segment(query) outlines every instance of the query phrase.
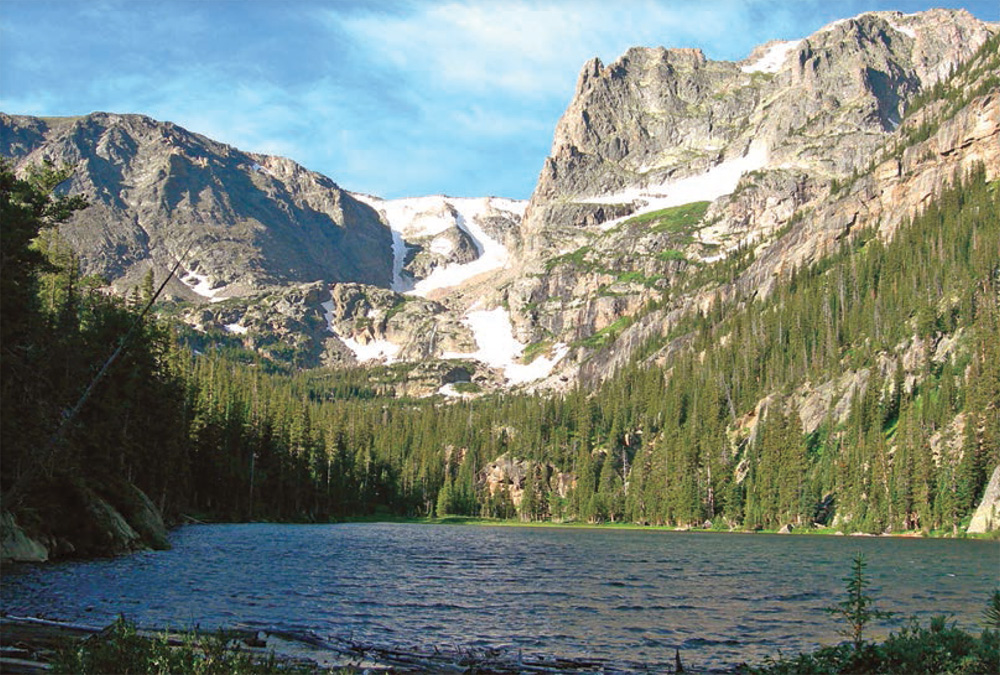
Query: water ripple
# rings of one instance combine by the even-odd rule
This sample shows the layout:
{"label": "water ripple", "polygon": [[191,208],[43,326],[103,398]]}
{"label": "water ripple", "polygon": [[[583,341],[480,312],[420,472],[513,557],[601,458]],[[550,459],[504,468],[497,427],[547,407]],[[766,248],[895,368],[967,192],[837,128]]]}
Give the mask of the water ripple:
{"label": "water ripple", "polygon": [[5,567],[0,596],[3,611],[101,625],[123,612],[146,627],[238,624],[366,641],[372,644],[496,648],[556,656],[644,661],[655,671],[673,664],[674,650],[680,648],[686,665],[713,669],[810,648],[829,639],[836,627],[822,610],[838,599],[854,552],[863,548],[880,608],[901,614],[952,614],[961,626],[975,628],[988,592],[1000,582],[995,564],[1000,548],[997,542],[831,538],[588,530],[441,527],[388,524],[351,524],[331,526],[265,525],[190,526],[172,532],[173,550],[91,562]]}

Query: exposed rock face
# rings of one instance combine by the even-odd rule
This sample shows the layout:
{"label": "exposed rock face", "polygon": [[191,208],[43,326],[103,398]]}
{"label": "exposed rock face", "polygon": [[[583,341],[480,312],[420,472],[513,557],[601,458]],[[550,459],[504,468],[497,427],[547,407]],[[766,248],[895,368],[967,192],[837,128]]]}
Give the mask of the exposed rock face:
{"label": "exposed rock face", "polygon": [[[823,166],[836,176],[863,165],[887,132],[900,122],[905,104],[918,91],[937,82],[955,66],[968,59],[990,34],[988,27],[964,11],[936,10],[907,17],[897,12],[873,12],[832,24],[802,41],[766,46],[741,63],[708,61],[699,49],[633,48],[607,68],[596,58],[582,68],[574,98],[560,121],[527,215],[526,230],[537,237],[552,228],[573,227],[578,223],[553,222],[548,213],[551,203],[616,192],[623,187],[661,183],[666,179],[701,173],[722,160],[742,156],[754,141],[768,149],[767,169],[790,163],[813,170]],[[766,52],[777,54],[772,65],[761,63]]]}
{"label": "exposed rock face", "polygon": [[983,533],[1000,530],[1000,466],[997,466],[993,473],[982,500],[974,514],[967,530],[970,533]]}
{"label": "exposed rock face", "polygon": [[332,286],[330,302],[325,305],[330,333],[353,342],[357,360],[364,361],[365,348],[382,342],[392,360],[414,361],[437,358],[446,352],[464,352],[475,351],[475,342],[471,333],[454,314],[448,313],[443,305],[435,301],[356,284],[340,284]]}
{"label": "exposed rock face", "polygon": [[5,511],[0,514],[0,562],[6,563],[11,562],[44,562],[48,560],[48,551],[44,545],[28,536],[18,524],[13,515]]}
{"label": "exposed rock face", "polygon": [[267,285],[318,280],[361,282],[388,287],[392,271],[390,232],[374,211],[338,188],[330,179],[309,171],[287,159],[242,152],[176,126],[142,116],[96,113],[80,118],[45,119],[0,115],[0,150],[20,167],[48,159],[75,169],[68,190],[87,196],[92,204],[59,230],[81,257],[84,273],[100,275],[122,287],[136,284],[151,266],[161,280],[179,259],[184,283],[171,286],[173,294],[195,300],[238,296]]}
{"label": "exposed rock face", "polygon": [[119,478],[108,478],[99,483],[89,484],[73,477],[57,475],[34,491],[29,509],[30,519],[18,518],[7,512],[2,513],[2,545],[0,555],[2,561],[40,562],[56,558],[106,556],[146,549],[166,549],[170,547],[162,517],[147,496],[133,485]]}
{"label": "exposed rock face", "polygon": [[552,463],[540,464],[526,460],[519,460],[505,453],[487,465],[479,474],[479,483],[482,489],[488,492],[491,497],[502,493],[508,496],[515,507],[520,507],[524,492],[524,486],[530,472],[534,472],[537,483],[536,489],[543,495],[551,491],[565,498],[576,484],[576,478],[572,473],[560,472]]}
{"label": "exposed rock face", "polygon": [[[664,308],[640,312],[597,352],[578,352],[557,377],[599,381],[626,361],[630,346],[668,332],[680,316],[694,308],[766,295],[781,276],[828,253],[855,229],[876,225],[887,238],[958,173],[983,162],[990,181],[1000,172],[1000,124],[995,90],[946,115],[935,105],[900,124],[906,102],[968,59],[996,29],[963,12],[937,10],[921,14],[875,13],[835,23],[803,41],[766,46],[740,64],[714,63],[689,50],[632,50],[607,69],[595,60],[583,68],[576,96],[560,122],[553,148],[525,217],[525,268],[535,273],[510,283],[511,310],[520,298],[530,298],[532,312],[512,313],[519,332],[539,336],[568,325],[576,338],[600,334],[609,314],[597,310],[609,277],[573,273],[569,280],[561,260],[568,251],[627,251],[642,242],[633,259],[611,253],[599,257],[613,262],[615,276],[654,278],[659,290],[672,288],[698,267],[656,268],[665,257],[699,266],[714,263],[739,247],[754,247],[757,260],[730,284],[690,289]],[[699,199],[712,201],[699,222],[674,229],[674,239],[659,241],[619,225],[621,211],[636,213]],[[613,291],[622,317],[661,293],[618,286]],[[954,86],[971,92],[993,67],[986,63]],[[907,141],[929,119],[937,126],[925,142]],[[597,208],[621,209],[597,220]],[[966,44],[948,44],[961,35]]]}

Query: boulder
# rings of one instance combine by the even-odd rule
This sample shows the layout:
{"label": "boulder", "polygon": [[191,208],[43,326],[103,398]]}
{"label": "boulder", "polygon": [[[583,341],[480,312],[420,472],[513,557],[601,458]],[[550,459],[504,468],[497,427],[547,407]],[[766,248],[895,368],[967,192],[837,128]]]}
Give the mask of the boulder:
{"label": "boulder", "polygon": [[117,477],[91,478],[85,479],[74,475],[58,474],[35,483],[26,494],[22,512],[3,514],[3,561],[34,561],[70,557],[92,557],[109,556],[147,549],[166,549],[170,547],[165,526],[157,509],[144,493],[126,480]]}
{"label": "boulder", "polygon": [[1000,530],[1000,464],[995,469],[985,491],[982,499],[967,529],[968,533],[983,533]]}
{"label": "boulder", "polygon": [[13,562],[44,562],[48,560],[49,554],[48,549],[42,544],[28,536],[18,524],[14,516],[8,512],[1,512],[0,517],[0,562],[6,563]]}

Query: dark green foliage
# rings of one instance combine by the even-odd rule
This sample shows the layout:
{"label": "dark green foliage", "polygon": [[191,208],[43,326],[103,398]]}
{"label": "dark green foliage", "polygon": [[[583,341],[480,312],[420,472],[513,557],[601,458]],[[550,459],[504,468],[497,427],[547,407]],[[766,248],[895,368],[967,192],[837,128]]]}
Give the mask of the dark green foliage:
{"label": "dark green foliage", "polygon": [[1000,589],[995,589],[992,593],[987,607],[983,614],[984,624],[987,628],[992,629],[996,631],[1000,631]]}
{"label": "dark green foliage", "polygon": [[935,617],[928,627],[921,627],[914,621],[898,633],[891,634],[882,644],[865,644],[859,649],[849,644],[821,648],[815,652],[786,659],[770,660],[760,667],[741,667],[739,672],[756,675],[839,675],[843,674],[944,675],[993,675],[1000,671],[1000,632],[985,629],[979,637],[947,624],[945,617]]}
{"label": "dark green foliage", "polygon": [[[95,292],[58,238],[36,236],[62,212],[8,170],[3,175],[5,212],[26,213],[30,247],[4,235],[2,485],[5,491],[38,465],[47,476],[55,466],[89,476],[122,475],[145,491],[169,517],[191,512],[221,519],[325,520],[371,513],[474,515],[634,522],[663,525],[761,528],[810,527],[816,515],[851,531],[957,531],[983,493],[989,473],[1000,461],[1000,236],[1000,188],[979,170],[961,178],[886,243],[871,231],[853,233],[834,254],[782,278],[769,298],[738,304],[716,303],[679,321],[670,335],[656,339],[600,388],[580,388],[559,396],[507,395],[444,403],[440,399],[394,400],[394,369],[297,372],[279,370],[237,348],[213,347],[154,320],[143,320],[130,347],[53,453],[39,453],[62,416],[136,319],[136,305]],[[517,513],[506,491],[491,496],[481,483],[481,468],[503,454],[536,466],[528,507]],[[816,430],[804,435],[797,404],[815,388],[846,376],[858,386],[844,417],[827,411]],[[679,288],[730,281],[755,260],[749,247],[714,265],[696,269]],[[705,214],[694,204],[661,213],[637,226],[684,228]],[[581,340],[583,346],[609,349],[643,310]],[[928,439],[949,429],[962,416],[961,448],[935,456]],[[565,497],[553,496],[549,466],[572,475],[576,486]],[[560,264],[599,264],[586,246],[559,259]],[[949,357],[933,359],[931,346],[944,335],[956,342]],[[918,339],[927,346],[927,357],[904,365],[902,355]],[[148,293],[152,278],[135,293],[139,301]],[[182,342],[205,353],[194,356]]]}
{"label": "dark green foliage", "polygon": [[[888,674],[925,675],[939,674],[960,675],[991,675],[1000,671],[1000,632],[987,628],[977,637],[948,624],[945,616],[934,617],[927,628],[921,627],[915,619],[899,632],[891,634],[882,644],[866,643],[863,638],[863,630],[872,620],[888,618],[891,614],[874,609],[873,600],[867,593],[868,580],[864,576],[865,561],[859,552],[853,559],[851,573],[845,580],[847,598],[827,611],[847,622],[847,628],[840,631],[850,642],[785,659],[770,659],[761,667],[741,666],[739,672],[756,675],[799,675]],[[1000,608],[1000,591],[995,591],[991,599],[991,610]]]}
{"label": "dark green foliage", "polygon": [[62,650],[53,664],[52,672],[79,675],[102,675],[107,673],[172,675],[176,674],[209,675],[284,673],[304,673],[315,672],[312,668],[280,663],[272,653],[262,659],[242,650],[239,643],[223,632],[207,636],[196,631],[186,635],[180,644],[171,644],[171,639],[165,634],[150,637],[140,634],[133,623],[121,617],[104,631],[83,641]]}

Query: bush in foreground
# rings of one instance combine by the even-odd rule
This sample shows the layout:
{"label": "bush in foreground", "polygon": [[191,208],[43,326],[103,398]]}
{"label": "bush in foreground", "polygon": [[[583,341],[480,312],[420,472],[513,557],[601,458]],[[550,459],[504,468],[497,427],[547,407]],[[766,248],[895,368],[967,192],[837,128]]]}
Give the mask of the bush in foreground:
{"label": "bush in foreground", "polygon": [[166,634],[150,637],[139,634],[133,623],[121,617],[104,631],[61,651],[52,665],[52,672],[83,675],[112,673],[166,675],[180,674],[203,675],[241,674],[253,675],[278,672],[289,673],[309,673],[311,669],[279,662],[272,652],[264,658],[242,650],[240,644],[226,637],[224,633],[205,635],[195,632],[190,633],[178,644],[173,644]]}
{"label": "bush in foreground", "polygon": [[896,634],[892,634],[881,644],[864,643],[859,649],[849,643],[823,648],[811,654],[802,654],[790,659],[771,660],[759,667],[743,667],[742,672],[754,675],[812,675],[879,674],[921,675],[926,674],[973,675],[994,675],[1000,672],[1000,632],[986,629],[977,637],[952,625],[948,626],[944,617],[935,617],[926,628],[913,623]]}
{"label": "bush in foreground", "polygon": [[851,641],[836,646],[822,648],[810,654],[802,654],[789,659],[768,660],[762,667],[741,666],[740,672],[755,675],[827,675],[870,674],[926,675],[935,674],[960,675],[997,675],[1000,671],[1000,589],[993,592],[983,616],[985,628],[978,637],[947,623],[946,616],[937,616],[924,628],[914,619],[898,633],[891,634],[882,644],[869,643],[864,638],[864,631],[871,621],[890,617],[891,613],[878,610],[874,607],[874,600],[867,591],[869,583],[864,574],[865,558],[859,553],[853,559],[852,572],[845,580],[846,599],[827,609],[830,613],[843,620],[846,626],[839,631]]}

